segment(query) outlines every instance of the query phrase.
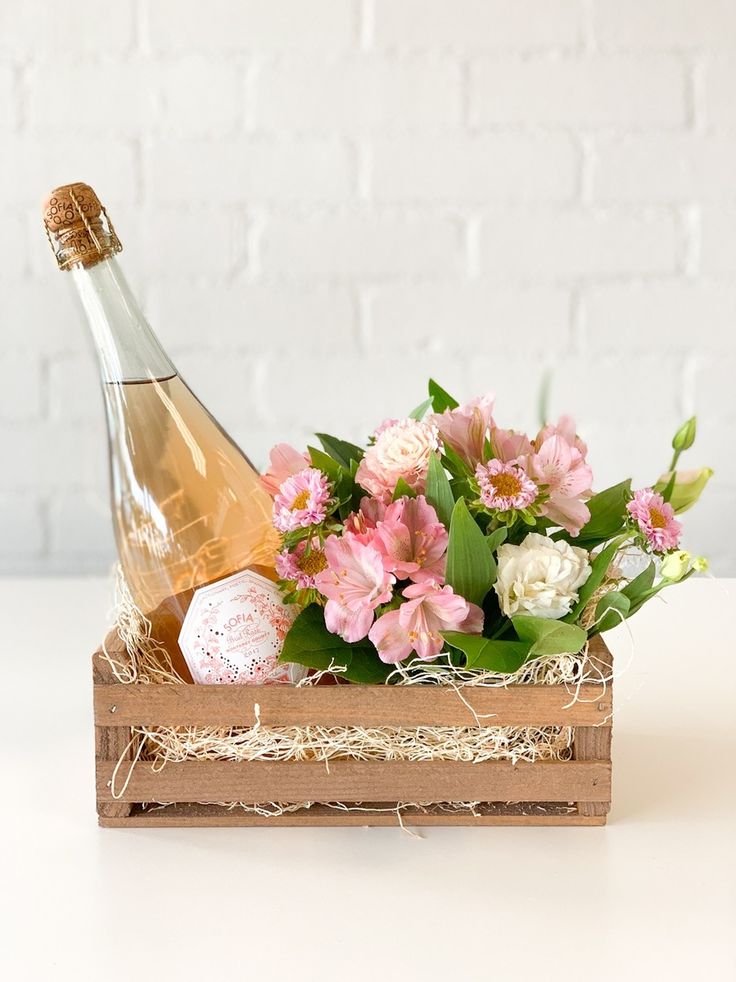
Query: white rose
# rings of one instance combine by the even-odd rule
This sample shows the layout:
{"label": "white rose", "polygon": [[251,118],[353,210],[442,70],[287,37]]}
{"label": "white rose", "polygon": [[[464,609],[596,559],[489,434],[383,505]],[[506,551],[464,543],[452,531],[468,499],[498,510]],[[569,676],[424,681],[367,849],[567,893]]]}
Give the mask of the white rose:
{"label": "white rose", "polygon": [[589,577],[591,570],[587,551],[560,540],[555,541],[544,535],[530,532],[520,545],[504,544],[498,549],[498,573],[495,588],[503,612],[507,617],[519,613],[556,620],[566,615],[578,598],[577,590]]}
{"label": "white rose", "polygon": [[356,473],[356,481],[365,489],[375,496],[385,501],[390,501],[399,479],[403,479],[409,487],[420,493],[424,490],[431,452],[438,449],[440,445],[438,428],[434,424],[408,419],[387,421],[376,431],[374,444],[367,449]]}

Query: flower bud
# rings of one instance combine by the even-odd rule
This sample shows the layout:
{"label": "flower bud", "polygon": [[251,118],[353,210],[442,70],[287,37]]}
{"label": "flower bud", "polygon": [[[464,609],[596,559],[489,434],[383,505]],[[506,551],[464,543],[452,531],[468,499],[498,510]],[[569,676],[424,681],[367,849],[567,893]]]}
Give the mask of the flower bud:
{"label": "flower bud", "polygon": [[682,452],[688,449],[693,445],[696,434],[696,418],[694,415],[684,423],[677,431],[672,441],[672,446],[675,451]]}
{"label": "flower bud", "polygon": [[690,553],[684,550],[677,550],[666,555],[661,564],[660,571],[662,576],[667,579],[673,581],[678,581],[688,572],[691,567],[691,557]]}
{"label": "flower bud", "polygon": [[[708,481],[714,473],[711,468],[701,468],[696,470],[680,471],[676,472],[675,483],[669,501],[676,513],[684,512],[697,502]],[[663,493],[667,487],[672,476],[672,472],[670,471],[661,476],[653,487],[656,492]]]}
{"label": "flower bud", "polygon": [[692,561],[692,567],[695,572],[706,572],[709,567],[709,562],[707,558],[700,556],[701,557],[694,557]]}

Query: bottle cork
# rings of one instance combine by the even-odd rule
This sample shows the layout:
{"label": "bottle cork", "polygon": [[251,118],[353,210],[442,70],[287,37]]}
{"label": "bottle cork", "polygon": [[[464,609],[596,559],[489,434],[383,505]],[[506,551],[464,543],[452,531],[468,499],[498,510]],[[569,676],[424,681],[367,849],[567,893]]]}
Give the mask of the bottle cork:
{"label": "bottle cork", "polygon": [[105,259],[109,258],[122,250],[122,246],[102,204],[93,189],[87,184],[78,182],[58,187],[50,193],[43,206],[43,219],[48,238],[60,268],[67,269],[77,266],[90,267]]}

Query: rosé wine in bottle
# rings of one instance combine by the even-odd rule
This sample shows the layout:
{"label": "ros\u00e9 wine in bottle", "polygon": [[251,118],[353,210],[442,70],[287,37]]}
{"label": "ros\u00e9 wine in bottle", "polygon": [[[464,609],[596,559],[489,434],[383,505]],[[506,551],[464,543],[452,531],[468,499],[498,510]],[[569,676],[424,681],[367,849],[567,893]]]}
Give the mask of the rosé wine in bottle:
{"label": "ros\u00e9 wine in bottle", "polygon": [[274,559],[279,540],[271,523],[271,501],[248,459],[202,405],[180,377],[141,312],[115,257],[122,247],[102,205],[91,187],[78,182],[55,189],[44,204],[44,223],[60,269],[69,271],[83,306],[99,361],[108,435],[112,514],[121,566],[134,601],[151,622],[153,635],[165,648],[177,673],[188,683],[254,683],[292,680],[291,669],[276,660],[293,615],[275,584]]}

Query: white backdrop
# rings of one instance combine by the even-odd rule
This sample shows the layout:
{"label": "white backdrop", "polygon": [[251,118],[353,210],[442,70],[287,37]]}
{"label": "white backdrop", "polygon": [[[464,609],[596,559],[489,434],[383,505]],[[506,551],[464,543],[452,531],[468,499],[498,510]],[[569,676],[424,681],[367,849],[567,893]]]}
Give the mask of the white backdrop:
{"label": "white backdrop", "polygon": [[682,418],[697,410],[701,433],[688,461],[717,469],[707,497],[686,522],[686,544],[711,556],[716,573],[736,572],[734,532],[736,399],[736,5],[726,0],[196,0],[78,0],[65,6],[48,0],[0,0],[0,318],[0,572],[105,570],[113,555],[107,515],[105,443],[95,371],[65,276],[56,270],[41,227],[39,203],[52,186],[79,179],[93,185],[107,206],[126,249],[121,259],[151,319],[190,384],[259,465],[279,438],[301,443],[314,427],[360,439],[385,416],[405,413],[422,399],[428,373],[463,398],[489,390],[497,392],[497,420],[505,426],[534,427],[539,380],[552,369],[551,411],[572,411],[589,443],[598,488],[631,474],[639,485],[654,479],[668,462],[670,436]]}

